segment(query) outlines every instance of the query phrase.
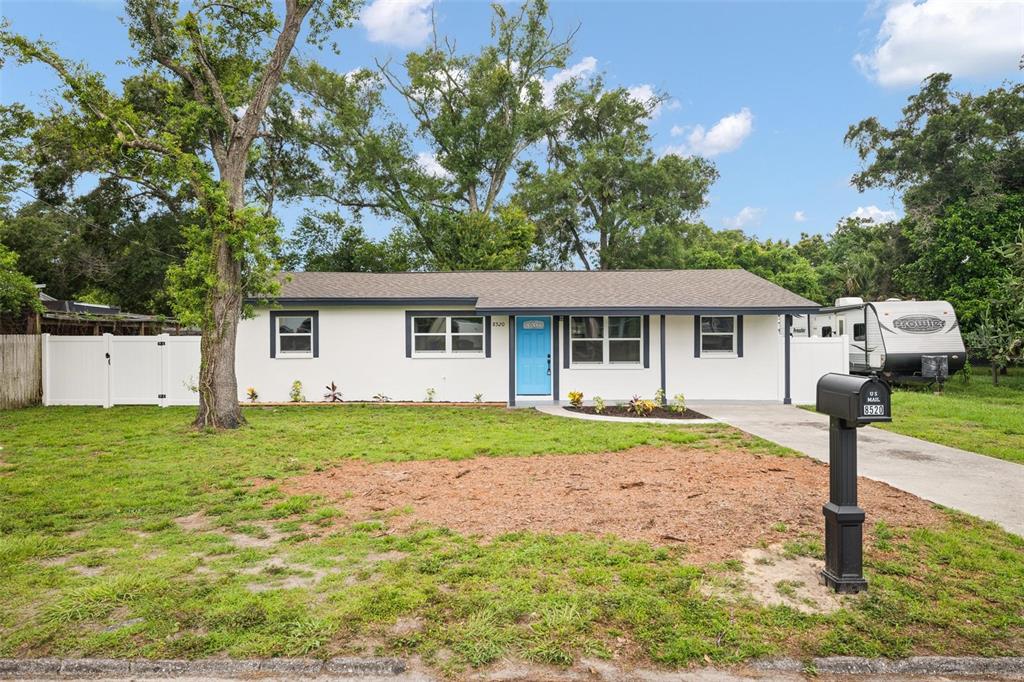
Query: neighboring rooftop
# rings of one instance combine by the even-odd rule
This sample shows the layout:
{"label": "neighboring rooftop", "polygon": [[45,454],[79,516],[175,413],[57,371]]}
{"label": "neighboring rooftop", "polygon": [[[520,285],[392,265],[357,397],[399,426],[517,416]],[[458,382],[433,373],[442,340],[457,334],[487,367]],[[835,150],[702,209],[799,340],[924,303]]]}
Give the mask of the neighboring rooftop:
{"label": "neighboring rooftop", "polygon": [[452,304],[473,305],[478,311],[498,313],[594,311],[624,309],[684,314],[688,311],[733,310],[740,312],[804,312],[818,309],[820,305],[744,270],[738,269],[713,270],[533,271],[357,273],[341,272],[299,272],[283,273],[282,291],[276,300],[282,304],[307,303],[330,304],[414,304],[437,305]]}

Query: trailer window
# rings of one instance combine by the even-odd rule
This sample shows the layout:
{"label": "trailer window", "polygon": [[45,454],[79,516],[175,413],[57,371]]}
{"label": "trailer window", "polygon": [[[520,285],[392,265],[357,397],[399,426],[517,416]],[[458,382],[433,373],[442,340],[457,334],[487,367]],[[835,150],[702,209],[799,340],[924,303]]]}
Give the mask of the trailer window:
{"label": "trailer window", "polygon": [[866,338],[866,327],[865,323],[855,323],[853,329],[854,336],[854,340],[859,341],[864,341]]}

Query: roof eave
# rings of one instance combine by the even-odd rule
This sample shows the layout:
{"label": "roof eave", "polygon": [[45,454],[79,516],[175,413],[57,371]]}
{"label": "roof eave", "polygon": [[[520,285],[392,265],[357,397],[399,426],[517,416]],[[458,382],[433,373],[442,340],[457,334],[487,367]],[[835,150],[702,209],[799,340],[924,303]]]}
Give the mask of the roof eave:
{"label": "roof eave", "polygon": [[464,305],[475,306],[477,302],[477,297],[278,297],[273,299],[259,298],[245,298],[244,303],[252,305],[309,305],[332,306],[385,306],[392,305],[396,306],[417,305]]}
{"label": "roof eave", "polygon": [[818,311],[819,305],[805,306],[698,306],[676,307],[655,306],[573,307],[480,307],[476,309],[478,313],[495,315],[514,314],[601,314],[609,315],[640,314],[692,315],[733,314],[801,314]]}

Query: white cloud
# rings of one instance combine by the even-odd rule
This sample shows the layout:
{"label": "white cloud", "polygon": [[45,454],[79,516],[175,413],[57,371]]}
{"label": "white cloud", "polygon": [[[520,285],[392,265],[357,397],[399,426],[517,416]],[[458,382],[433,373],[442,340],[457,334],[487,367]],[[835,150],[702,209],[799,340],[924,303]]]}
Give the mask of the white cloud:
{"label": "white cloud", "polygon": [[864,73],[884,86],[896,86],[916,83],[934,72],[948,72],[956,76],[974,76],[1015,72],[1024,49],[1024,3],[1013,1],[968,2],[961,0],[928,0],[922,3],[911,0],[898,0],[888,6],[876,39],[875,49],[867,54],[855,54],[854,61]]}
{"label": "white cloud", "polygon": [[850,218],[863,219],[876,223],[890,222],[896,220],[897,216],[896,211],[889,211],[881,209],[875,205],[871,205],[866,207],[859,207],[849,215]]}
{"label": "white cloud", "polygon": [[[648,105],[653,100],[658,99],[658,94],[650,84],[641,84],[628,87],[626,91],[629,97],[634,101],[641,104]],[[656,119],[661,113],[664,106],[664,102],[658,101],[653,106],[650,111],[650,119]]]}
{"label": "white cloud", "polygon": [[685,127],[677,125],[673,125],[669,132],[672,137],[677,137],[683,135],[687,130]]}
{"label": "white cloud", "polygon": [[546,106],[551,106],[554,102],[555,91],[560,85],[573,79],[587,76],[593,73],[597,67],[597,58],[588,55],[576,64],[568,67],[553,74],[551,78],[542,81],[543,101]]}
{"label": "white cloud", "polygon": [[[749,109],[744,107],[741,111],[724,117],[707,130],[701,125],[694,126],[683,143],[666,148],[665,153],[683,156],[698,155],[709,157],[736,150],[751,133],[753,129],[753,115]],[[675,126],[671,132],[676,136],[684,134],[685,129]]]}
{"label": "white cloud", "polygon": [[793,220],[797,222],[805,222],[807,219],[805,212],[801,210],[796,210],[793,215]]}
{"label": "white cloud", "polygon": [[370,41],[395,44],[401,47],[414,47],[422,43],[431,33],[431,18],[430,11],[433,0],[374,0],[361,11],[360,19],[367,32]]}
{"label": "white cloud", "polygon": [[416,158],[416,162],[424,172],[436,178],[451,179],[452,177],[451,173],[442,166],[433,154],[426,152],[419,152]]}
{"label": "white cloud", "polygon": [[727,228],[737,229],[749,226],[758,226],[766,209],[747,206],[739,211],[735,216],[724,218],[723,223]]}

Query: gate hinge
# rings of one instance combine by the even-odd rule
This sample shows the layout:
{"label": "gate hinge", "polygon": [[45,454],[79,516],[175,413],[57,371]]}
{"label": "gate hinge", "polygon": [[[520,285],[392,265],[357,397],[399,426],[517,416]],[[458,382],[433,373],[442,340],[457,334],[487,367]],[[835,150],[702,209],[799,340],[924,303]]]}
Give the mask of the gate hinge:
{"label": "gate hinge", "polygon": [[166,394],[158,394],[158,399],[164,399],[167,397]]}
{"label": "gate hinge", "polygon": [[158,341],[157,344],[159,346],[165,346],[167,342],[163,341]]}

